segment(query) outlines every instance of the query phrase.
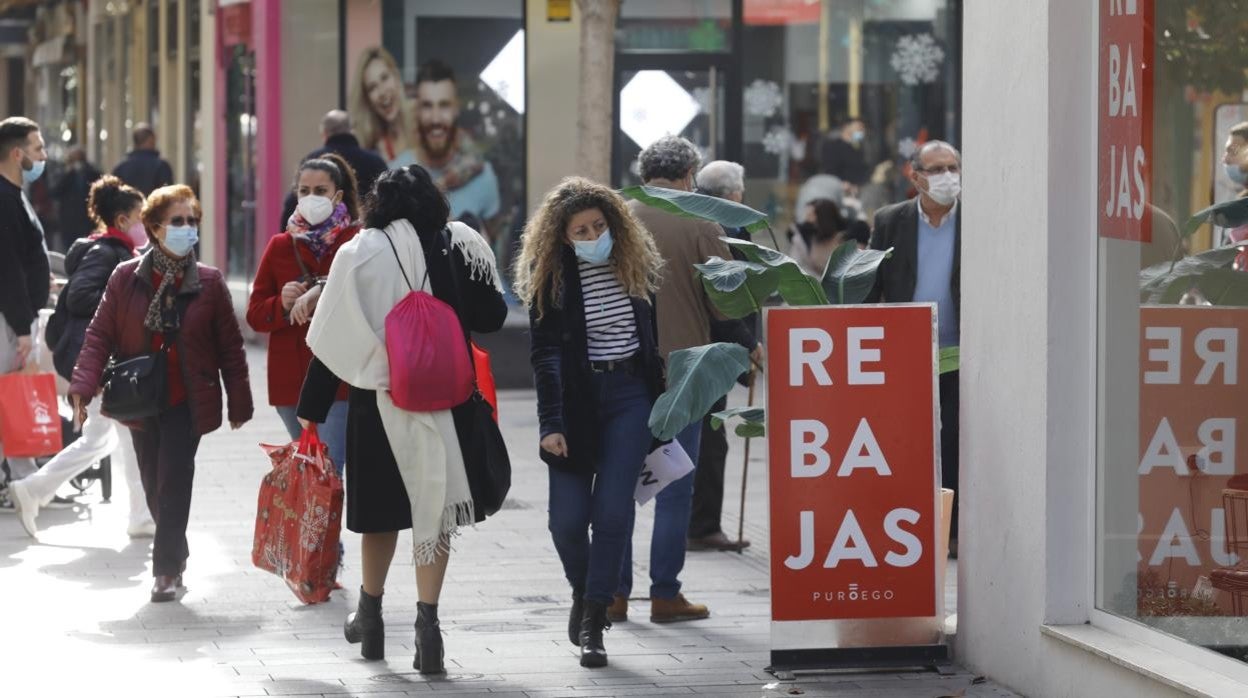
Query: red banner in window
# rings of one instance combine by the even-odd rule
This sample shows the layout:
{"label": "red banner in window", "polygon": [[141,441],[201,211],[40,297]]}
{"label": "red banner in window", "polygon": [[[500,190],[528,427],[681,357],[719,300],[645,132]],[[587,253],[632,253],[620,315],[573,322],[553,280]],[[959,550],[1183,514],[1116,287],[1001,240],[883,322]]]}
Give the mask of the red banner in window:
{"label": "red banner in window", "polygon": [[1151,243],[1151,160],[1153,117],[1153,65],[1154,43],[1153,0],[1100,0],[1100,30],[1098,120],[1099,146],[1098,187],[1099,234],[1103,237]]}
{"label": "red banner in window", "polygon": [[752,26],[765,25],[783,25],[816,23],[820,21],[821,3],[808,0],[746,0],[744,4],[744,23]]}

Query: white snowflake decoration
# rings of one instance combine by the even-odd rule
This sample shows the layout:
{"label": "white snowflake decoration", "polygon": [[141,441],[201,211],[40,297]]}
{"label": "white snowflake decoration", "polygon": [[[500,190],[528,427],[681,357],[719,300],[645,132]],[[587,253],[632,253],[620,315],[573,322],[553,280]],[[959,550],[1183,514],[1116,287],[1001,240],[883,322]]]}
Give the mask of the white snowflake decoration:
{"label": "white snowflake decoration", "polygon": [[898,73],[903,84],[915,85],[935,82],[939,76],[945,53],[930,34],[903,35],[898,41],[890,62],[893,69]]}
{"label": "white snowflake decoration", "polygon": [[326,535],[330,518],[329,511],[322,506],[314,506],[310,504],[305,508],[302,518],[300,528],[300,547],[310,552],[318,550]]}
{"label": "white snowflake decoration", "polygon": [[775,114],[776,110],[782,106],[783,98],[780,86],[776,82],[756,79],[744,90],[745,107],[749,115],[766,118]]}
{"label": "white snowflake decoration", "polygon": [[778,156],[784,154],[791,144],[793,136],[791,132],[786,128],[782,126],[775,126],[768,131],[762,141],[765,152]]}
{"label": "white snowflake decoration", "polygon": [[910,159],[918,149],[918,143],[912,137],[905,137],[898,144],[898,152],[903,158]]}

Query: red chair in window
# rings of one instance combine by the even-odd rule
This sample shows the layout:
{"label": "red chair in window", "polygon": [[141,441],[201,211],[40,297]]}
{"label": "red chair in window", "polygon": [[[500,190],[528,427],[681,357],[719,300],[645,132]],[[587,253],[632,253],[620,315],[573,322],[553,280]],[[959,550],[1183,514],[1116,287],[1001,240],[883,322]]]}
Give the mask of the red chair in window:
{"label": "red chair in window", "polygon": [[[1228,592],[1231,597],[1233,614],[1240,616],[1248,615],[1248,489],[1227,489],[1223,490],[1223,505],[1226,517],[1226,538],[1228,550],[1239,558],[1235,567],[1224,567],[1213,570],[1211,574],[1211,583],[1214,588]],[[1231,485],[1244,485],[1232,479]]]}

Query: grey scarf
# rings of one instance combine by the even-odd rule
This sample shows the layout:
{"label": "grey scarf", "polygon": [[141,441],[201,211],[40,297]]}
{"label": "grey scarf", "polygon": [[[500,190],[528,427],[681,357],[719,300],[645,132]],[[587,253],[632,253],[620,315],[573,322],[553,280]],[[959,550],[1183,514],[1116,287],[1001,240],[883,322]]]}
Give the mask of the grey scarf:
{"label": "grey scarf", "polygon": [[174,305],[177,279],[194,261],[193,253],[181,259],[174,259],[165,254],[159,246],[153,246],[149,252],[152,257],[152,267],[154,272],[163,276],[147,310],[144,325],[154,333],[165,333],[178,329],[179,321]]}

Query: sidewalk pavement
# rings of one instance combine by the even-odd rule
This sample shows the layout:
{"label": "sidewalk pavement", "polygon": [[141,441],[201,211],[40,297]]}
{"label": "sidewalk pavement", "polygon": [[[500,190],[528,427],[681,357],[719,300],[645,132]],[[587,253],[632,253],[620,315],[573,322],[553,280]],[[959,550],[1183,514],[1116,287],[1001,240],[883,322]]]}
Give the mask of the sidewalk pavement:
{"label": "sidewalk pavement", "polygon": [[[778,682],[765,671],[769,651],[765,447],[761,439],[752,446],[745,531],[754,544],[744,553],[691,553],[683,577],[689,598],[709,605],[713,615],[706,621],[667,625],[649,624],[647,602],[633,602],[633,621],[618,624],[605,636],[612,666],[602,670],[583,670],[565,636],[569,592],[546,528],[547,477],[537,454],[537,428],[532,391],[501,393],[500,410],[514,468],[512,496],[504,511],[457,539],[441,605],[449,675],[428,680],[413,671],[414,569],[403,553],[410,539],[404,534],[385,595],[387,659],[368,663],[342,637],[341,623],[354,604],[359,582],[358,536],[344,531],[347,556],[342,582],[346,589],[319,606],[301,606],[280,580],[250,566],[250,554],[257,488],[269,462],[256,443],[282,441],[283,429],[264,396],[263,351],[249,352],[258,415],[240,431],[219,430],[204,440],[199,453],[189,537],[188,592],[180,603],[150,604],[149,540],[130,541],[126,536],[124,479],[110,503],[98,503],[98,493],[83,498],[90,506],[40,513],[40,541],[27,539],[15,516],[0,516],[0,589],[4,590],[0,626],[0,693],[6,696],[90,696],[439,695],[533,698],[688,695],[752,698],[778,696],[1014,696],[1010,692],[963,671],[943,677],[931,672],[889,672],[804,676],[793,682]],[[724,528],[735,536],[741,477],[742,443],[732,436]],[[645,567],[652,514],[641,509],[637,527],[637,589],[648,586]]]}

